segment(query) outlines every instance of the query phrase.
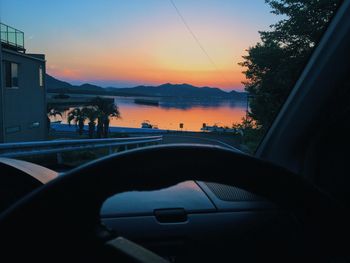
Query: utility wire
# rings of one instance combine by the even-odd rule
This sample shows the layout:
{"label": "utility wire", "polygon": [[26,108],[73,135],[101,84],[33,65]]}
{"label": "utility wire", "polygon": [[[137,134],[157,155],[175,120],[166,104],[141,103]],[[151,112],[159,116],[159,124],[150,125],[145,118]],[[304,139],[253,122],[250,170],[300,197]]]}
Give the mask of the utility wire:
{"label": "utility wire", "polygon": [[197,37],[191,29],[190,27],[181,13],[177,7],[173,0],[170,0],[170,1],[180,18],[187,29],[192,36],[195,41],[206,56],[215,69],[219,70],[218,69],[216,65],[203,46]]}
{"label": "utility wire", "polygon": [[[210,63],[211,63],[215,70],[220,71],[214,61],[201,43],[196,35],[192,30],[182,14],[181,13],[180,11],[173,0],[169,0],[176,11],[176,12],[187,29],[192,36],[195,41],[199,47],[208,59]],[[228,82],[231,82],[229,81],[228,81],[224,75],[223,74],[224,79]]]}

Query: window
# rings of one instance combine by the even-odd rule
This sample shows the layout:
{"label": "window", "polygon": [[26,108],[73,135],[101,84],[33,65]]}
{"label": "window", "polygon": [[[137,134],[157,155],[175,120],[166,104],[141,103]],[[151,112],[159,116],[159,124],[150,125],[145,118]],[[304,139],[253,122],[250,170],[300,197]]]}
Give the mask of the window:
{"label": "window", "polygon": [[42,66],[39,66],[39,86],[42,87],[43,87],[43,71]]}
{"label": "window", "polygon": [[14,88],[18,87],[18,64],[16,63],[5,61],[4,65],[5,71],[5,87],[8,88]]}

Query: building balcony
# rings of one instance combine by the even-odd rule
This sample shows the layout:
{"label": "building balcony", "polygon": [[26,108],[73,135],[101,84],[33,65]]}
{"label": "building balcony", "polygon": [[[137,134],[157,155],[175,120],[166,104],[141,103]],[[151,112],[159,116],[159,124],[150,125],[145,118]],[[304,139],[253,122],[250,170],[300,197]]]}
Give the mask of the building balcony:
{"label": "building balcony", "polygon": [[10,49],[21,52],[25,52],[24,43],[24,33],[21,31],[9,26],[2,23],[0,23],[1,39],[1,43],[2,47]]}

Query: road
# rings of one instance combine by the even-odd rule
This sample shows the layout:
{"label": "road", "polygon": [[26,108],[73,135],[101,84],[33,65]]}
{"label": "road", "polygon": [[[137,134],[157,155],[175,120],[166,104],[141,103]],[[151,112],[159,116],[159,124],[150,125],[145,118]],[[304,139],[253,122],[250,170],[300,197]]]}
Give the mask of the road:
{"label": "road", "polygon": [[214,134],[210,133],[182,132],[176,132],[178,133],[163,134],[163,144],[182,143],[188,143],[203,144],[216,145],[224,147],[237,149],[238,143],[237,137],[233,135],[229,134]]}

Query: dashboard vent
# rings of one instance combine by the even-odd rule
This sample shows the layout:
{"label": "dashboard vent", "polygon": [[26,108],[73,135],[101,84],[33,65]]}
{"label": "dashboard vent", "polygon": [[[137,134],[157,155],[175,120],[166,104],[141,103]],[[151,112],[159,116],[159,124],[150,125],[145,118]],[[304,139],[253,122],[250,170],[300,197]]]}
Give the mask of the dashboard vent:
{"label": "dashboard vent", "polygon": [[221,184],[208,182],[204,182],[210,190],[214,193],[216,197],[224,201],[261,201],[264,200],[260,197],[252,193],[239,188],[233,186],[229,186]]}

